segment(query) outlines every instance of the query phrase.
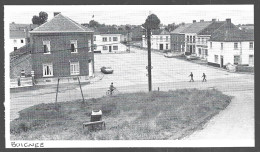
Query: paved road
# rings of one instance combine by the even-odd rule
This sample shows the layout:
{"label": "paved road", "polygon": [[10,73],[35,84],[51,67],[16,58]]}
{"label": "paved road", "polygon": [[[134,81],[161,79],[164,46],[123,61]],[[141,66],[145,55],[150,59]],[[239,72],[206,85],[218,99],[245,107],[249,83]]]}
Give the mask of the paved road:
{"label": "paved road", "polygon": [[[202,139],[237,139],[252,140],[254,137],[254,75],[231,73],[214,68],[196,64],[178,59],[170,58],[166,58],[158,54],[152,53],[152,64],[153,68],[152,73],[153,89],[157,90],[158,86],[162,90],[189,88],[200,88],[198,89],[216,88],[228,94],[236,96],[228,108],[215,117],[207,124],[203,130],[195,133],[190,136],[185,138],[185,140]],[[146,72],[145,66],[147,65],[147,53],[148,52],[136,49],[130,49],[135,51],[135,53],[125,54],[99,54],[95,55],[95,61],[96,77],[93,79],[91,84],[82,86],[85,98],[99,97],[104,95],[110,83],[113,82],[120,92],[146,91],[148,90]],[[18,117],[18,111],[33,105],[41,103],[55,102],[55,85],[46,89],[16,93],[11,93],[11,120],[12,120]],[[78,87],[71,87],[71,85],[63,85],[63,90],[59,93],[58,102],[64,101],[68,101],[82,98]],[[104,65],[111,66],[116,71],[111,75],[101,75],[99,68]],[[201,77],[203,72],[207,74],[208,83],[201,83]],[[194,73],[195,82],[189,82],[189,77],[188,76],[191,71]],[[68,90],[65,89],[67,86]]]}

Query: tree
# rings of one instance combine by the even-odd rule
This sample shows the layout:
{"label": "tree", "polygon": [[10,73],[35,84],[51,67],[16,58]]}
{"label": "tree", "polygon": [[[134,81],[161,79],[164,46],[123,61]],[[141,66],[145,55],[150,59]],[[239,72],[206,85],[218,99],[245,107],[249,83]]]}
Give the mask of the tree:
{"label": "tree", "polygon": [[143,25],[144,28],[147,29],[158,29],[160,24],[160,19],[154,14],[152,14],[148,16],[144,24]]}
{"label": "tree", "polygon": [[93,20],[92,19],[89,23],[89,27],[99,27],[100,25],[97,21]]}
{"label": "tree", "polygon": [[144,29],[145,28],[147,32],[147,38],[148,54],[148,64],[147,68],[148,72],[148,83],[149,91],[152,91],[152,83],[151,68],[152,70],[151,63],[151,30],[154,29],[158,29],[160,24],[160,20],[159,19],[155,14],[152,14],[148,16],[144,24],[143,25]]}
{"label": "tree", "polygon": [[32,19],[32,23],[35,24],[40,25],[46,22],[47,22],[48,16],[49,15],[45,12],[41,11],[39,14],[39,16],[34,15]]}

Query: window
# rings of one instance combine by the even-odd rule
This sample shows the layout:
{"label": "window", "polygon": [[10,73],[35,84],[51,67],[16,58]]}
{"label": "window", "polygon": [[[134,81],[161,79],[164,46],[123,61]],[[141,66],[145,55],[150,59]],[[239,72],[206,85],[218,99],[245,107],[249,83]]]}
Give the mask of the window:
{"label": "window", "polygon": [[93,41],[96,41],[96,36],[93,36]]}
{"label": "window", "polygon": [[49,64],[43,64],[43,77],[49,76],[53,76],[53,67],[51,63],[47,63]]}
{"label": "window", "polygon": [[190,36],[190,41],[192,44],[192,36]]}
{"label": "window", "polygon": [[193,43],[195,43],[195,36],[193,36]]}
{"label": "window", "polygon": [[201,48],[199,48],[199,55],[201,55]]}
{"label": "window", "polygon": [[21,43],[23,43],[24,42],[21,38]]}
{"label": "window", "polygon": [[118,38],[117,37],[113,37],[113,41],[118,41]]}
{"label": "window", "polygon": [[187,42],[189,42],[189,36],[187,36]]}
{"label": "window", "polygon": [[223,43],[221,43],[221,50],[223,50]]}
{"label": "window", "polygon": [[107,42],[107,37],[104,37],[102,38],[103,42]]}
{"label": "window", "polygon": [[218,55],[215,55],[215,63],[218,63]]}
{"label": "window", "polygon": [[208,50],[206,48],[205,50],[205,54],[207,57],[208,53]]}
{"label": "window", "polygon": [[[168,44],[166,44],[166,50],[168,50]],[[175,44],[174,43],[174,45],[175,45]],[[174,47],[175,49],[175,46]]]}
{"label": "window", "polygon": [[254,55],[249,55],[249,64],[250,66],[254,66]]}
{"label": "window", "polygon": [[160,36],[160,40],[163,40],[163,38],[164,37]]}
{"label": "window", "polygon": [[240,61],[240,56],[236,55],[235,57],[234,55],[234,64],[238,64]]}
{"label": "window", "polygon": [[111,37],[109,37],[109,41],[111,41]]}
{"label": "window", "polygon": [[118,46],[113,46],[113,50],[118,50]]}
{"label": "window", "polygon": [[238,43],[234,43],[234,49],[238,49]]}
{"label": "window", "polygon": [[198,38],[198,42],[200,42],[200,38]]}
{"label": "window", "polygon": [[103,50],[108,50],[108,47],[107,46],[103,46]]}
{"label": "window", "polygon": [[168,41],[168,36],[166,36],[166,41]]}
{"label": "window", "polygon": [[71,53],[77,53],[78,52],[77,47],[78,49],[77,44],[77,40],[72,40],[70,41],[71,43]]}
{"label": "window", "polygon": [[79,62],[70,62],[70,74],[72,75],[76,75],[80,74]]}
{"label": "window", "polygon": [[212,42],[210,42],[210,48],[212,48]]}
{"label": "window", "polygon": [[51,53],[50,46],[50,41],[43,41],[43,48],[44,46],[43,50],[44,48],[43,52],[46,54],[50,54]]}
{"label": "window", "polygon": [[17,47],[14,47],[14,51],[17,50]]}
{"label": "window", "polygon": [[252,49],[253,49],[253,42],[250,42],[249,44],[249,48]]}

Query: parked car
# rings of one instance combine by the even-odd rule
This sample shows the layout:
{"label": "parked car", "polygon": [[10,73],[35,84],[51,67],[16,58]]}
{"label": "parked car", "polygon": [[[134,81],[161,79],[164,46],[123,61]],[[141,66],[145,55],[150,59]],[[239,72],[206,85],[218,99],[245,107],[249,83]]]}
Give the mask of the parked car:
{"label": "parked car", "polygon": [[188,60],[198,60],[200,58],[198,56],[194,55],[187,55],[186,58]]}
{"label": "parked car", "polygon": [[105,74],[112,74],[113,73],[113,69],[111,67],[107,67],[103,66],[102,68],[101,66],[101,72]]}
{"label": "parked car", "polygon": [[173,58],[174,56],[174,54],[172,53],[165,53],[164,56],[168,58]]}

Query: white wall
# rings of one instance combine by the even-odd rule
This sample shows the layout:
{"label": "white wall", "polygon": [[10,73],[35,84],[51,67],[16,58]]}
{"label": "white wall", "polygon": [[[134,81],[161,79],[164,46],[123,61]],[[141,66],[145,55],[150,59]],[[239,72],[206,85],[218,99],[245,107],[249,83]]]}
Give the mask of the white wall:
{"label": "white wall", "polygon": [[[94,35],[96,38],[96,40],[92,42],[97,45],[97,48],[93,50],[96,51],[101,51],[101,53],[109,53],[122,52],[127,50],[126,46],[121,44],[120,42],[122,37],[121,34],[102,34],[100,35]],[[114,50],[113,46],[118,46],[118,50]],[[104,37],[108,38],[107,39],[107,40],[105,43],[103,40]],[[117,41],[113,41],[113,37],[117,37]],[[104,50],[103,47],[104,45],[107,46],[107,50]],[[109,52],[109,46],[111,46],[111,52]],[[111,42],[110,40],[111,38]]]}
{"label": "white wall", "polygon": [[[160,44],[163,44],[163,50],[170,50],[171,49],[170,42],[170,35],[152,35],[151,38],[151,49],[155,49],[159,50],[160,48]],[[147,40],[143,34],[142,39],[142,46],[147,48]],[[168,48],[166,49],[166,44],[168,44]],[[168,39],[165,38],[168,37]]]}
{"label": "white wall", "polygon": [[[18,49],[26,44],[25,39],[26,38],[11,38],[13,39],[9,39],[10,43],[10,47],[6,50],[9,54],[10,53],[14,51],[14,47],[18,47],[16,48]],[[20,41],[23,40],[23,43]],[[16,39],[16,44],[15,42]]]}
{"label": "white wall", "polygon": [[[243,42],[237,42],[238,44],[238,49],[234,49],[234,43],[236,42],[222,42],[223,44],[223,50],[221,50],[221,42],[217,42],[213,41],[212,44],[212,48],[210,48],[210,42],[212,41],[209,41],[208,44],[208,62],[219,64],[220,64],[220,55],[224,56],[223,57],[223,63],[224,65],[228,63],[234,64],[234,56],[242,54],[242,64],[249,64],[249,55],[254,55],[254,49],[250,49],[249,46],[249,41]],[[218,62],[215,62],[215,55],[218,55]]]}

